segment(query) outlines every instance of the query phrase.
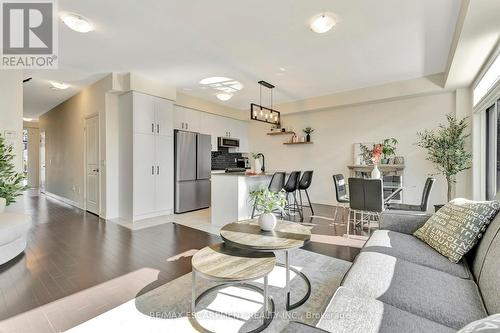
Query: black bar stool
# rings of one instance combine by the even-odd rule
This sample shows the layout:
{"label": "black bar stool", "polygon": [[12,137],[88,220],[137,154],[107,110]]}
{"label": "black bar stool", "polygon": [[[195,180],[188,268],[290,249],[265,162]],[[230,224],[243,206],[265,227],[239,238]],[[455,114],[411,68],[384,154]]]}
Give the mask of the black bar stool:
{"label": "black bar stool", "polygon": [[[286,173],[284,172],[275,172],[272,177],[270,182],[268,186],[269,191],[274,192],[272,193],[277,193],[282,190],[285,184]],[[254,203],[252,213],[251,218],[252,216],[252,220],[255,216],[255,212],[256,208],[255,201]]]}
{"label": "black bar stool", "polygon": [[[286,183],[283,188],[286,193],[287,206],[284,208],[288,210],[288,214],[290,217],[290,211],[298,211],[302,222],[303,218],[301,208],[298,203],[296,195],[296,191],[297,191],[299,186],[299,182],[301,171],[294,171],[290,173],[290,174]],[[289,196],[290,192],[294,199],[294,203],[290,205]]]}
{"label": "black bar stool", "polygon": [[[300,201],[300,207],[301,211],[304,207],[309,207],[311,211],[311,214],[314,215],[314,212],[307,189],[308,190],[312,182],[313,171],[305,171],[302,176],[299,183],[298,190]],[[308,201],[308,205],[306,206],[303,205],[302,196],[301,191],[304,191],[306,195]],[[302,216],[304,215],[302,211]]]}

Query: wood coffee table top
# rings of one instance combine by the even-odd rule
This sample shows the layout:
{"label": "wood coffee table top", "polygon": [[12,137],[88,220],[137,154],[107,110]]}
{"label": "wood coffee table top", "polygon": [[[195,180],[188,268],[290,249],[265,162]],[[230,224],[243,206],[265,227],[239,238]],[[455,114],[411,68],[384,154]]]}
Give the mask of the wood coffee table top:
{"label": "wood coffee table top", "polygon": [[234,282],[241,281],[254,280],[263,277],[272,271],[276,263],[275,254],[267,252],[253,252],[238,248],[231,247],[224,243],[220,243],[203,248],[194,255],[192,259],[192,266],[194,270],[205,278],[216,281],[229,281]]}
{"label": "wood coffee table top", "polygon": [[300,223],[278,220],[274,231],[264,231],[260,229],[257,219],[249,220],[231,223],[226,225],[221,229],[220,234],[224,241],[231,245],[249,250],[260,251],[271,251],[292,249],[301,247],[310,240],[312,227],[301,225]]}

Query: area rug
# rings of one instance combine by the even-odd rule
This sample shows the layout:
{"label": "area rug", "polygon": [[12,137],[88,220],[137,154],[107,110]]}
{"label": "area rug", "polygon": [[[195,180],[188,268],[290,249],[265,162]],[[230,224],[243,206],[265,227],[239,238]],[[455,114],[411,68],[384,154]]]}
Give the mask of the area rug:
{"label": "area rug", "polygon": [[[190,273],[149,291],[147,287],[134,299],[94,318],[70,330],[72,332],[198,332],[191,324],[187,315],[190,311],[192,276]],[[299,249],[290,253],[290,261],[292,266],[307,275],[312,285],[311,295],[306,303],[294,310],[285,311],[286,297],[284,290],[285,284],[285,269],[277,265],[269,277],[269,294],[273,299],[276,307],[274,319],[264,332],[280,332],[290,320],[297,320],[312,325],[316,324],[336,289],[352,264],[349,262]],[[263,304],[263,298],[261,294],[237,285],[232,285],[208,294],[197,307],[198,322],[206,329],[216,332],[248,332],[262,323],[261,312]],[[291,271],[291,301],[295,302],[305,294],[307,286],[299,276]],[[197,295],[214,285],[198,277],[196,285]],[[251,282],[257,286],[262,288],[262,279]],[[278,254],[278,261],[284,262],[284,257]]]}

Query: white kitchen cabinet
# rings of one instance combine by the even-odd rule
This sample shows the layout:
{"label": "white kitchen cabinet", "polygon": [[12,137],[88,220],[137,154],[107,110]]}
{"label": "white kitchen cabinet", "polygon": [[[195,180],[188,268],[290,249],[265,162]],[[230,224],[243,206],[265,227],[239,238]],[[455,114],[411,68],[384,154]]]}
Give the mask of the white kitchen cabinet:
{"label": "white kitchen cabinet", "polygon": [[133,212],[134,216],[143,216],[155,211],[155,201],[151,199],[155,197],[155,186],[156,174],[155,169],[156,165],[155,156],[155,136],[150,134],[134,134],[133,142]]}
{"label": "white kitchen cabinet", "polygon": [[156,128],[156,133],[163,136],[173,136],[173,123],[174,115],[173,102],[162,98],[155,98],[155,106]]}
{"label": "white kitchen cabinet", "polygon": [[200,124],[201,112],[188,108],[176,105],[174,113],[174,127],[177,129],[194,132],[200,132]]}
{"label": "white kitchen cabinet", "polygon": [[119,205],[120,217],[127,220],[136,221],[147,218],[164,215],[173,214],[173,194],[174,190],[173,181],[174,174],[173,165],[173,102],[161,98],[134,92],[130,92],[120,96],[119,107],[119,149],[120,161],[119,166],[120,192]]}
{"label": "white kitchen cabinet", "polygon": [[134,133],[152,134],[155,130],[156,119],[155,112],[155,100],[151,96],[143,94],[138,93],[134,93],[131,101],[134,110],[137,110],[133,114],[133,129]]}
{"label": "white kitchen cabinet", "polygon": [[156,177],[155,184],[155,211],[160,212],[167,212],[172,209],[173,197],[174,179],[173,175],[174,171],[174,154],[173,136],[163,136],[159,135],[155,137],[156,141],[155,146]]}

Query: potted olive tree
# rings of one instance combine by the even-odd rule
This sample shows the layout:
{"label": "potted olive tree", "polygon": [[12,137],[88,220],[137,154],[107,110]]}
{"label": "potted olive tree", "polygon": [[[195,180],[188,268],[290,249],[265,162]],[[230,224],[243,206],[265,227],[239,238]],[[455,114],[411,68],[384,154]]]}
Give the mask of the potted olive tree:
{"label": "potted olive tree", "polygon": [[438,128],[434,130],[427,130],[417,133],[419,138],[417,145],[422,148],[426,149],[428,154],[427,159],[433,163],[440,174],[445,176],[447,183],[447,200],[451,201],[454,186],[456,183],[456,175],[461,172],[470,168],[472,164],[472,154],[466,148],[466,140],[471,135],[466,133],[466,129],[468,125],[466,118],[459,120],[452,114],[446,114],[447,124],[439,124]]}
{"label": "potted olive tree", "polygon": [[12,145],[7,145],[4,138],[0,133],[0,213],[4,212],[5,207],[14,202],[16,197],[20,195],[25,188],[23,185],[24,175],[21,173],[17,173],[15,169],[13,149]]}
{"label": "potted olive tree", "polygon": [[257,211],[262,212],[258,219],[261,229],[265,231],[269,231],[273,230],[276,224],[276,216],[272,213],[277,210],[283,212],[284,208],[287,203],[284,190],[282,190],[279,192],[273,192],[269,190],[267,186],[262,186],[257,190],[250,192],[250,196],[254,201],[255,206]]}

